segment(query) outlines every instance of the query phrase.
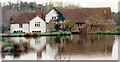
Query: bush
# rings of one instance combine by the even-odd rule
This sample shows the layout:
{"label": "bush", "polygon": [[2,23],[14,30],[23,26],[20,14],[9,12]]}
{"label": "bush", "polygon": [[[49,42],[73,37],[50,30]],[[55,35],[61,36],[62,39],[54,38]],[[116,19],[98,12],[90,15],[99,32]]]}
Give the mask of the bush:
{"label": "bush", "polygon": [[23,36],[28,37],[32,36],[32,33],[27,33]]}
{"label": "bush", "polygon": [[120,25],[118,28],[117,26],[117,31],[120,31]]}
{"label": "bush", "polygon": [[33,33],[34,38],[35,37],[38,37],[40,35],[37,33]]}
{"label": "bush", "polygon": [[65,34],[62,32],[61,31],[60,36],[63,36]]}

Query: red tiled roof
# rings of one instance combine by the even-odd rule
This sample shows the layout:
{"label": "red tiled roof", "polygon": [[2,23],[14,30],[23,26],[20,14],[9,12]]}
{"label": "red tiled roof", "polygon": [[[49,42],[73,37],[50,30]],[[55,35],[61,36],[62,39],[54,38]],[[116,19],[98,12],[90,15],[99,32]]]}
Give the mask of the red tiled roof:
{"label": "red tiled roof", "polygon": [[106,19],[105,16],[105,12],[103,11],[106,11],[107,19],[108,20],[112,19],[111,10],[109,7],[104,7],[106,8],[86,8],[72,9],[60,9],[60,11],[64,14],[65,18],[68,18],[76,22],[84,22],[88,17],[93,16],[99,16],[105,19]]}
{"label": "red tiled roof", "polygon": [[19,23],[17,24],[27,23],[35,17],[38,16],[42,18],[44,21],[44,14],[42,13],[43,14],[38,14],[35,12],[25,12],[21,14],[15,18],[13,18],[12,23],[12,24],[16,24]]}
{"label": "red tiled roof", "polygon": [[[76,22],[86,22],[84,21],[88,19],[88,17],[95,16],[99,16],[105,19],[106,19],[105,16],[105,12],[103,11],[106,11],[107,19],[107,20],[111,20],[112,18],[111,11],[110,7],[107,7],[103,8],[84,8],[70,9],[65,8],[63,9],[57,9],[61,12],[62,12],[66,19],[70,19]],[[11,23],[15,23],[13,24],[18,23],[20,24],[21,23],[26,23],[31,20],[35,17],[37,16],[37,15],[43,19],[45,19],[45,14],[42,13],[38,15],[38,14],[35,12],[25,12],[21,14],[15,18],[13,18],[13,22]]]}

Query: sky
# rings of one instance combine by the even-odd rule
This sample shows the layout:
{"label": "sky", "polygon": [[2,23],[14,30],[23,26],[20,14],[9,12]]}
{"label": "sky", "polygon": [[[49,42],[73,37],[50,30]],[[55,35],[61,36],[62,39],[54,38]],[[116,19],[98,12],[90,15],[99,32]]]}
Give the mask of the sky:
{"label": "sky", "polygon": [[43,4],[47,2],[58,2],[69,3],[81,6],[82,7],[110,7],[113,13],[114,12],[118,12],[118,1],[120,0],[68,0],[70,1],[66,0],[0,0],[0,2],[9,2],[7,1],[15,2],[20,1],[29,2],[33,2],[34,1],[38,3],[39,5],[39,3],[43,3]]}

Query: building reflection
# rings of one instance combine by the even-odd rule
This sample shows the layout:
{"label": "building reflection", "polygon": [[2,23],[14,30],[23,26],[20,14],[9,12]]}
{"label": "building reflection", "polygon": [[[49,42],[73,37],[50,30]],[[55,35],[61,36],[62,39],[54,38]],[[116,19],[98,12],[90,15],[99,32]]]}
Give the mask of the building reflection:
{"label": "building reflection", "polygon": [[101,53],[102,54],[111,53],[112,52],[112,48],[115,38],[114,36],[102,35],[73,35],[72,38],[73,36],[72,43],[70,45],[64,44],[64,52],[61,54],[81,54],[85,55],[83,54],[87,55],[88,53],[88,55]]}
{"label": "building reflection", "polygon": [[[21,55],[27,54],[32,52],[36,52],[41,50],[45,47],[46,43],[46,37],[32,38],[16,37],[14,37],[4,40],[4,42],[9,43],[9,41],[12,46],[13,44],[13,47],[8,47],[6,46],[1,48],[3,48],[2,53],[2,58],[5,59],[9,56],[13,57],[14,58],[20,58]],[[24,46],[24,45],[21,44],[23,43],[24,43],[28,44]],[[8,49],[9,48],[13,48],[12,51],[8,51],[12,49]],[[3,44],[4,44],[4,43],[3,42]],[[6,50],[7,49],[7,52]]]}
{"label": "building reflection", "polygon": [[41,37],[37,38],[33,38],[29,39],[30,46],[36,50],[36,51],[40,51],[45,47],[46,43],[46,37]]}
{"label": "building reflection", "polygon": [[8,56],[12,56],[14,58],[18,58],[26,56],[23,54],[28,54],[28,53],[30,54],[35,53],[30,57],[36,57],[36,59],[45,60],[51,60],[62,59],[63,56],[67,55],[71,56],[69,55],[100,55],[98,54],[104,55],[111,56],[113,48],[114,40],[115,40],[115,36],[111,35],[113,36],[107,35],[97,35],[86,34],[82,35],[78,35],[64,36],[50,36],[46,37],[30,38],[23,38],[25,37],[17,38],[18,37],[14,38],[9,38],[15,42],[12,43],[17,43],[26,42],[28,46],[27,45],[26,49],[24,48],[20,48],[25,50],[23,51],[15,51],[14,53],[6,52],[7,53],[2,52],[2,57],[3,59],[7,59]]}
{"label": "building reflection", "polygon": [[70,37],[53,37],[51,38],[50,36],[49,40],[50,42],[48,43],[52,46],[53,45],[58,45],[53,47],[53,48],[56,47],[57,47],[57,54],[56,56],[60,58],[61,55],[64,55],[62,56],[67,55],[96,55],[100,54],[102,55],[111,56],[112,52],[112,48],[114,43],[115,37],[116,36],[102,35],[73,35]]}

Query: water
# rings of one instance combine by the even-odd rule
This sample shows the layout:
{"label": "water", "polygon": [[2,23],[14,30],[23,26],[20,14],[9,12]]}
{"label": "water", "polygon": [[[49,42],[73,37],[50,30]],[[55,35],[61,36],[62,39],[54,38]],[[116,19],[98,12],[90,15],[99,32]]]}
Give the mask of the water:
{"label": "water", "polygon": [[[101,60],[118,60],[118,40],[119,36],[109,35],[99,35],[85,34],[83,34],[81,35],[62,36],[46,36],[33,38],[17,37],[5,37],[1,40],[3,44],[11,43],[13,45],[18,44],[23,45],[18,47],[20,48],[14,48],[17,46],[12,46],[14,47],[12,51],[12,48],[6,47],[2,48],[1,46],[3,52],[1,52],[1,59],[4,60],[60,60],[58,59],[65,60],[98,60],[96,59]],[[25,45],[23,48],[24,43]],[[9,50],[11,51],[8,51]]]}

